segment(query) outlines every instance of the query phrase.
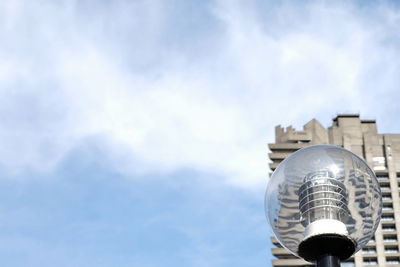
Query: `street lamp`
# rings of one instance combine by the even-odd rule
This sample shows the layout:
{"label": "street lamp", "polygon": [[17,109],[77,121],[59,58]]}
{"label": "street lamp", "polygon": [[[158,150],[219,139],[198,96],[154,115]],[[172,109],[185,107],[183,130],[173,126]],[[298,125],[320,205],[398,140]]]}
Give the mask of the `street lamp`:
{"label": "street lamp", "polygon": [[353,153],[340,147],[331,145],[317,145],[304,148],[292,154],[281,163],[270,178],[265,197],[266,216],[279,242],[293,254],[321,267],[325,266],[340,267],[340,261],[350,257],[364,246],[373,236],[381,217],[382,203],[380,188],[374,172],[369,168],[365,161]]}

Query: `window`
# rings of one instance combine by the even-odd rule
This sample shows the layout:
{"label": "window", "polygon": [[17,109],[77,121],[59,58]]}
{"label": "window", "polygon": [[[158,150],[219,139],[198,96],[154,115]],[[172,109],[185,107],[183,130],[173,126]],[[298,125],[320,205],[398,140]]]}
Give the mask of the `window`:
{"label": "window", "polygon": [[391,225],[382,225],[382,231],[387,232],[392,231],[396,231],[396,228],[394,224],[389,224]]}
{"label": "window", "polygon": [[393,209],[393,207],[391,203],[384,203],[382,209],[385,211],[392,211]]}
{"label": "window", "polygon": [[363,262],[364,262],[365,265],[377,265],[377,259],[375,258],[364,258]]}
{"label": "window", "polygon": [[389,193],[386,193],[382,194],[382,200],[392,200],[391,194]]}
{"label": "window", "polygon": [[386,259],[386,263],[389,264],[399,264],[400,262],[399,257],[390,257]]}
{"label": "window", "polygon": [[385,181],[389,181],[389,178],[387,174],[377,174],[377,178],[379,182]]}
{"label": "window", "polygon": [[362,251],[363,254],[376,254],[376,249],[374,248],[363,248]]}
{"label": "window", "polygon": [[397,238],[396,235],[391,235],[387,236],[384,236],[384,240],[382,241],[387,242],[397,242]]}
{"label": "window", "polygon": [[388,183],[380,183],[380,186],[381,190],[390,190],[390,184]]}
{"label": "window", "polygon": [[394,216],[393,215],[383,214],[381,218],[382,221],[390,221],[394,220]]}
{"label": "window", "polygon": [[379,185],[383,191],[384,190],[390,189],[390,182],[388,181],[381,181],[380,180]]}
{"label": "window", "polygon": [[398,247],[396,246],[388,246],[390,247],[385,247],[385,253],[389,254],[398,253],[399,251],[398,252]]}

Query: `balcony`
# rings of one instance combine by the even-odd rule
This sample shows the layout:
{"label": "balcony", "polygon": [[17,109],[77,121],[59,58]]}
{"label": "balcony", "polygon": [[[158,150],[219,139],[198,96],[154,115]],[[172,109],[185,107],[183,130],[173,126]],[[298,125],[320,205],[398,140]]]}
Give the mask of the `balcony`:
{"label": "balcony", "polygon": [[273,171],[279,166],[280,162],[272,162],[274,163],[269,163],[269,166],[272,171]]}
{"label": "balcony", "polygon": [[293,255],[289,252],[289,251],[284,248],[279,247],[277,248],[272,248],[272,254],[279,259],[298,259]]}
{"label": "balcony", "polygon": [[389,181],[389,177],[385,176],[378,176],[377,179],[379,182],[388,182]]}
{"label": "balcony", "polygon": [[311,144],[303,143],[272,143],[267,145],[272,152],[280,152],[285,151],[285,153],[291,153],[296,151],[299,149],[309,146]]}
{"label": "balcony", "polygon": [[275,152],[273,153],[269,153],[268,155],[271,160],[282,160],[289,156],[292,152]]}
{"label": "balcony", "polygon": [[297,258],[295,259],[282,259],[272,260],[273,266],[280,266],[284,267],[291,266],[308,266],[312,265],[310,263],[305,261],[302,259]]}
{"label": "balcony", "polygon": [[277,237],[272,236],[274,237],[271,237],[271,239],[272,243],[276,246],[281,247],[280,243],[279,242],[276,238]]}

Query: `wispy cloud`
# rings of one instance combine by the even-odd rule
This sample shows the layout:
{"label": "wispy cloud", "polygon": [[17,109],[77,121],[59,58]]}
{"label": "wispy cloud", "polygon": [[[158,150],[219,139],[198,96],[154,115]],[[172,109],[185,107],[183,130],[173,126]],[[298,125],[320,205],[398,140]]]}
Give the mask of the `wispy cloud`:
{"label": "wispy cloud", "polygon": [[[399,82],[398,43],[399,11],[388,2],[374,3],[364,6],[342,1],[335,3],[309,1],[300,5],[287,1],[276,4],[263,4],[256,1],[222,1],[188,4],[183,1],[174,1],[168,5],[161,1],[108,1],[101,3],[86,1],[45,2],[4,1],[0,33],[2,40],[0,56],[2,111],[0,161],[4,169],[14,172],[26,168],[47,170],[54,167],[65,154],[86,137],[103,134],[119,146],[110,146],[110,155],[119,155],[122,147],[125,159],[118,167],[128,172],[141,173],[156,170],[162,172],[188,167],[223,174],[230,183],[253,187],[263,185],[268,171],[266,161],[266,143],[272,140],[272,127],[278,123],[299,125],[316,116],[326,124],[334,113],[345,111],[359,111],[365,116],[376,117],[386,125],[385,116],[396,111],[396,89]],[[140,166],[129,161],[130,156],[144,163]],[[377,107],[377,99],[381,101],[382,109]]]}

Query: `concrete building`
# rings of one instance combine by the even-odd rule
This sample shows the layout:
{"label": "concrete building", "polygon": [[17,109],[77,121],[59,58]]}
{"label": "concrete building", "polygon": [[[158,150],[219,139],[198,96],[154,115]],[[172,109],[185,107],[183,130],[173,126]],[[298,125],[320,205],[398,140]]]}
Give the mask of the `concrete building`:
{"label": "concrete building", "polygon": [[[332,144],[344,147],[365,159],[371,168],[375,171],[381,188],[383,199],[383,209],[381,222],[376,231],[374,240],[369,241],[368,245],[341,266],[359,266],[400,267],[400,254],[399,250],[400,230],[400,203],[399,199],[400,185],[400,134],[378,134],[375,120],[361,120],[358,114],[340,114],[335,117],[331,126],[327,128],[323,127],[315,118],[303,126],[303,130],[296,130],[290,126],[285,129],[280,126],[275,127],[275,143],[269,145],[270,150],[269,157],[271,161],[270,167],[273,171],[287,156],[299,149],[307,146],[319,144]],[[287,267],[292,266],[314,266],[309,263],[290,254],[286,249],[282,248],[276,239],[272,237],[272,241],[275,246],[272,250],[272,254],[278,259],[273,260],[273,266]]]}

